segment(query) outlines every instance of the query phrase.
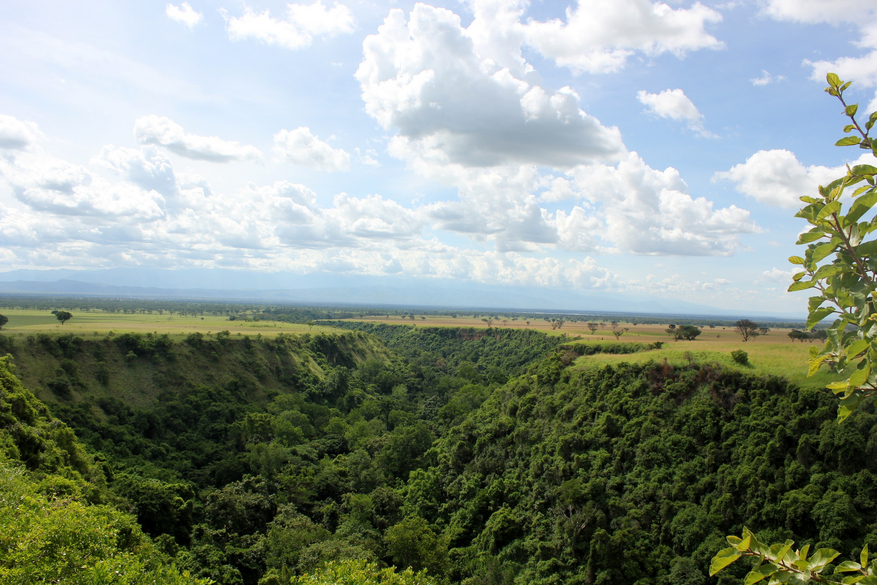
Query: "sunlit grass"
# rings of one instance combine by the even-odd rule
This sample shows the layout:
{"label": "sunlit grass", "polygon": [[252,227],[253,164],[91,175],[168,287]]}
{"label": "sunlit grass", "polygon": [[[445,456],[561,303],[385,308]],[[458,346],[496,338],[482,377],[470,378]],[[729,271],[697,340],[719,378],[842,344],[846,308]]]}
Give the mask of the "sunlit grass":
{"label": "sunlit grass", "polygon": [[273,336],[281,333],[297,335],[306,333],[333,332],[338,330],[318,325],[293,324],[275,321],[261,321],[251,322],[239,320],[231,321],[226,316],[206,315],[198,317],[163,314],[128,314],[93,311],[72,311],[74,317],[63,325],[48,311],[1,309],[1,313],[10,320],[1,331],[8,335],[32,335],[38,333],[65,334],[71,333],[83,336],[125,332],[166,334],[174,336],[183,336],[194,332],[215,333],[228,330],[231,334]]}

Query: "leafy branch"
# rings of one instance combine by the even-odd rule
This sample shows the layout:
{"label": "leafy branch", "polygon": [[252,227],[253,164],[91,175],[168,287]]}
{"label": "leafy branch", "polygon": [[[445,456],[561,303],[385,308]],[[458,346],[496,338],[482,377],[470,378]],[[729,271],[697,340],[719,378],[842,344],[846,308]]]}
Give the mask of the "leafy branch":
{"label": "leafy branch", "polygon": [[[784,543],[767,546],[758,541],[752,532],[744,528],[742,537],[728,536],[727,540],[731,546],[721,551],[713,558],[710,568],[710,576],[713,576],[742,557],[757,557],[757,563],[744,579],[745,585],[753,585],[765,579],[769,579],[768,584],[788,583],[794,585],[809,583],[816,583],[846,585],[857,583],[864,585],[877,585],[877,577],[874,576],[873,567],[868,564],[868,549],[867,544],[861,551],[860,562],[846,561],[837,566],[832,577],[824,576],[823,571],[841,554],[832,549],[822,548],[809,557],[809,544],[794,551],[794,542],[789,540]],[[857,573],[843,578],[834,576],[843,573]]]}

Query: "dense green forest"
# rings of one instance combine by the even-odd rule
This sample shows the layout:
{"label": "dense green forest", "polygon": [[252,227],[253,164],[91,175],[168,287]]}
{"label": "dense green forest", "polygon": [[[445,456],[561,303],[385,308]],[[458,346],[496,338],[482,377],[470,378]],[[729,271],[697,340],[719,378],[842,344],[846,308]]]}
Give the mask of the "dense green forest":
{"label": "dense green forest", "polygon": [[[877,437],[873,407],[860,408],[844,425],[836,425],[831,394],[704,363],[589,366],[587,355],[597,351],[650,351],[641,344],[589,345],[528,330],[436,328],[348,324],[336,334],[265,337],[193,334],[181,342],[156,335],[2,337],[2,410],[3,489],[0,576],[20,573],[27,559],[12,552],[21,511],[8,503],[23,496],[38,510],[87,510],[89,527],[115,534],[83,567],[123,550],[131,563],[184,580],[208,578],[222,584],[280,584],[308,573],[307,583],[332,582],[332,574],[358,575],[356,583],[611,583],[698,584],[718,581],[706,577],[709,561],[729,534],[747,526],[767,540],[790,538],[851,553],[864,544],[877,545]],[[743,565],[719,577],[732,583],[747,571]],[[389,566],[413,571],[380,573]]]}

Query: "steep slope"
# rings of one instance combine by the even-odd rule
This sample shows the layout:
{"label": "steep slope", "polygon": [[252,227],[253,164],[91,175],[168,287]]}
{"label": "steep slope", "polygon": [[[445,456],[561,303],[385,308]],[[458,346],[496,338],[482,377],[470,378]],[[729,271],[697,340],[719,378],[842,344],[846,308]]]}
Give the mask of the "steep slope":
{"label": "steep slope", "polygon": [[46,407],[24,388],[13,374],[9,356],[0,358],[0,582],[11,585],[42,583],[92,584],[99,583],[162,583],[170,585],[197,584],[205,583],[177,571],[142,532],[133,517],[106,503],[107,494],[102,468],[89,457],[69,427],[50,415]]}
{"label": "steep slope", "polygon": [[[670,585],[705,583],[709,558],[725,545],[723,535],[738,532],[745,524],[771,542],[787,538],[848,552],[866,542],[877,546],[877,420],[871,407],[838,426],[830,393],[797,388],[777,378],[755,378],[700,363],[683,369],[656,364],[570,369],[555,355],[496,392],[461,424],[442,437],[427,455],[430,467],[413,472],[405,488],[405,514],[422,517],[449,539],[453,580],[468,583],[660,583]],[[733,573],[721,579],[733,583]]]}

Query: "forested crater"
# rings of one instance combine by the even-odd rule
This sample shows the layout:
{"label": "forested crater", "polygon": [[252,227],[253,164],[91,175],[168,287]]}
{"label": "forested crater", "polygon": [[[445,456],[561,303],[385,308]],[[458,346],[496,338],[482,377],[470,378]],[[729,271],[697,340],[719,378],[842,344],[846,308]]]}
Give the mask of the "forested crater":
{"label": "forested crater", "polygon": [[[604,351],[630,353],[650,350],[643,344],[588,344],[525,330],[371,326],[329,334],[253,338],[220,333],[175,339],[156,335],[2,337],[22,382],[43,400],[26,399],[69,430],[66,451],[81,459],[45,470],[27,449],[25,411],[9,405],[2,421],[4,469],[21,469],[31,491],[45,498],[59,491],[53,473],[73,479],[63,496],[82,505],[100,505],[131,516],[149,547],[148,563],[226,584],[282,584],[332,561],[352,560],[428,572],[417,583],[708,583],[709,559],[724,545],[724,535],[749,527],[767,541],[788,539],[850,552],[865,543],[876,546],[877,450],[872,406],[861,408],[842,425],[835,424],[833,400],[828,393],[695,361],[683,367],[657,361],[597,367],[586,356]],[[17,557],[0,550],[0,566],[15,571]],[[719,578],[731,583],[747,571],[742,564]],[[8,381],[3,399],[28,392]]]}

